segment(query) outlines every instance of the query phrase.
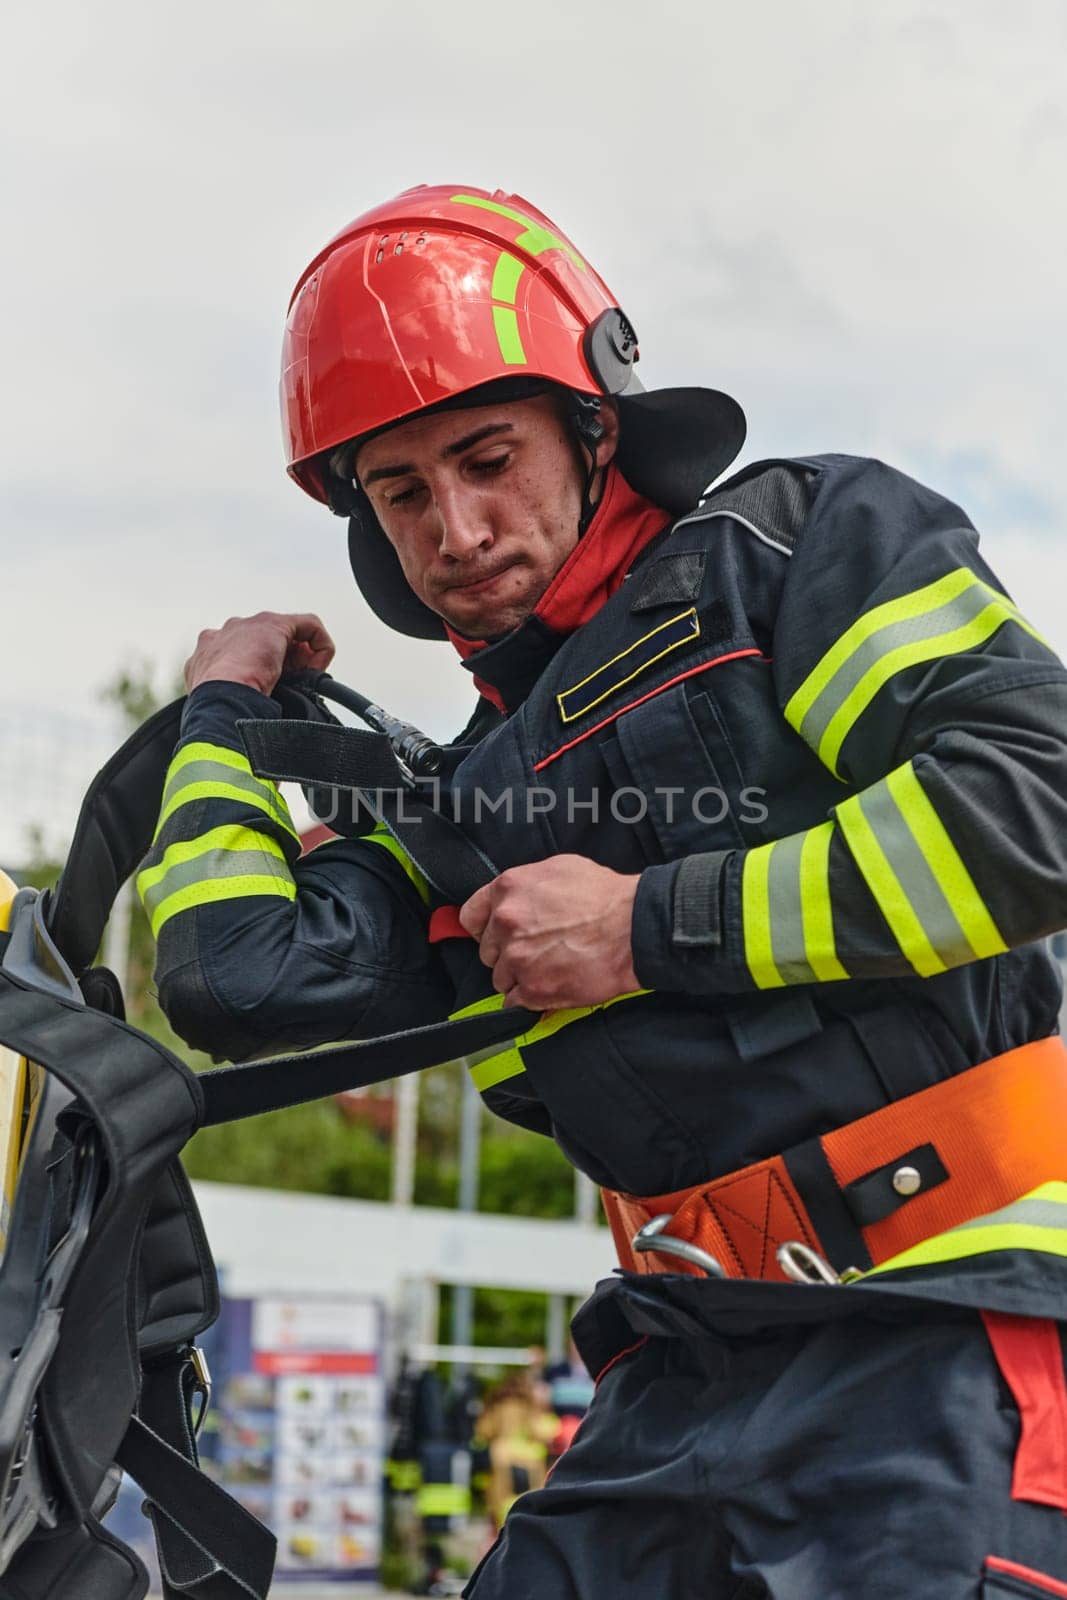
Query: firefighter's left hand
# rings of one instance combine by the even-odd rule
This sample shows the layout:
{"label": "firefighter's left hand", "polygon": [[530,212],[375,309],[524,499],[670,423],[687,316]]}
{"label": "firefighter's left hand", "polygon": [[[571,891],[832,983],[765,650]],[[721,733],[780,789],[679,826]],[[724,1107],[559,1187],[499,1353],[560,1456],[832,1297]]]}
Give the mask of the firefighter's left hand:
{"label": "firefighter's left hand", "polygon": [[505,996],[506,1004],[544,1011],[597,1004],[641,988],[632,965],[631,918],[639,875],[622,875],[578,855],[560,855],[544,861],[510,869],[470,897],[460,910],[459,922],[478,941],[481,960],[492,969],[494,988]]}

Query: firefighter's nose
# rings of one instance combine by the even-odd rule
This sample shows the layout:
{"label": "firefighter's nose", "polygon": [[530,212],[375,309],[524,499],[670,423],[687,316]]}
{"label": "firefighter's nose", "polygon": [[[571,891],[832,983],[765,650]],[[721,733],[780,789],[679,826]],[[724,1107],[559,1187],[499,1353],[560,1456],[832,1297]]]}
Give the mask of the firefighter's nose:
{"label": "firefighter's nose", "polygon": [[438,524],[439,551],[442,555],[461,561],[492,545],[494,539],[492,528],[477,497],[465,494],[460,489],[440,488],[434,496],[434,509]]}

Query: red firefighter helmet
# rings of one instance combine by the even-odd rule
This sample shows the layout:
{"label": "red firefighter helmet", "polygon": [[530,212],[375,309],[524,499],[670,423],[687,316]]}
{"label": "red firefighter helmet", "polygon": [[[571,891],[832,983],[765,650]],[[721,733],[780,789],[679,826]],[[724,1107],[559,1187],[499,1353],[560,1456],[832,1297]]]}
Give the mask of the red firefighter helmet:
{"label": "red firefighter helmet", "polygon": [[283,349],[282,408],[289,472],[312,496],[326,501],[320,460],[324,452],[496,379],[541,378],[589,394],[615,393],[626,387],[637,352],[634,333],[602,279],[547,217],[520,197],[452,186],[421,187],[408,191],[357,218],[325,247],[302,274],[291,299]]}
{"label": "red firefighter helmet", "polygon": [[703,388],[644,393],[631,370],[638,355],[636,334],[605,282],[549,218],[520,197],[463,186],[416,187],[360,216],[331,240],[302,273],[291,299],[283,346],[281,397],[288,472],[310,495],[353,517],[349,540],[357,579],[374,609],[396,628],[423,636],[443,636],[441,622],[415,599],[384,536],[346,470],[339,478],[330,461],[340,447],[431,408],[534,392],[548,382],[579,396],[618,396],[622,430],[616,463],[636,488],[670,510],[687,509],[741,448],[745,431],[743,412],[730,397]]}

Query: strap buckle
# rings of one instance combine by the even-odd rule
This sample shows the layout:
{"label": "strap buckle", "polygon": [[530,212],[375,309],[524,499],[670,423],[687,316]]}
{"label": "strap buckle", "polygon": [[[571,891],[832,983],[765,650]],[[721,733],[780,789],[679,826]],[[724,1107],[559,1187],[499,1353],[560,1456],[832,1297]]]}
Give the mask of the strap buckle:
{"label": "strap buckle", "polygon": [[199,1399],[199,1409],[192,1427],[194,1439],[199,1436],[211,1402],[212,1392],[212,1378],[206,1358],[201,1348],[195,1344],[189,1347],[188,1358],[193,1378],[190,1399],[194,1397]]}

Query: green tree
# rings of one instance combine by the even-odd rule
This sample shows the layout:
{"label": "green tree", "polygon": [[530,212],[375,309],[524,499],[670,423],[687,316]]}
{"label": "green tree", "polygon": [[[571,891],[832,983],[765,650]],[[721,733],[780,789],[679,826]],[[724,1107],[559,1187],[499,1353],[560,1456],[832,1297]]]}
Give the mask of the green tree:
{"label": "green tree", "polygon": [[157,667],[150,661],[143,658],[121,669],[98,690],[101,701],[116,708],[127,731],[132,732],[151,716],[159,708],[184,694],[184,684],[181,671],[175,671],[164,681],[161,689],[157,689]]}

